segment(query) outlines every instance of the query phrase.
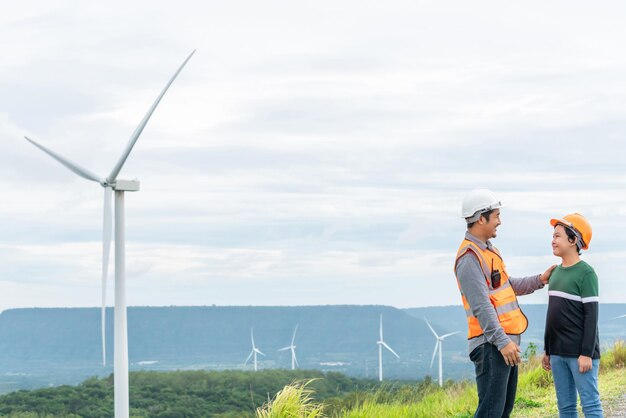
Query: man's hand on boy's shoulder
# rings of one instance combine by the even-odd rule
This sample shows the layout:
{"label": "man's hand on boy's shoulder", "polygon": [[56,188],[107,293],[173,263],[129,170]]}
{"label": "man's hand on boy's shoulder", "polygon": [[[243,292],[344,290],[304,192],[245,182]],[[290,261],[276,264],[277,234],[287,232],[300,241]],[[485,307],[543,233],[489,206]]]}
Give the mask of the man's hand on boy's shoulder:
{"label": "man's hand on boy's shoulder", "polygon": [[552,272],[557,265],[555,264],[548,268],[540,277],[541,282],[545,285],[548,284]]}

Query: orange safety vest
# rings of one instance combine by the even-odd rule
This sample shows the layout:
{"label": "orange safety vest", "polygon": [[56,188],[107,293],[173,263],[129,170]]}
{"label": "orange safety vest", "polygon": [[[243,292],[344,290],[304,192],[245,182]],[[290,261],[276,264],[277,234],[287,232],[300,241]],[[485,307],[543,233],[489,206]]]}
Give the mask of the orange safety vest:
{"label": "orange safety vest", "polygon": [[[489,299],[495,310],[499,321],[506,334],[516,335],[521,334],[527,329],[528,321],[526,317],[521,310],[505,269],[505,265],[498,251],[495,247],[483,251],[480,247],[466,238],[462,243],[457,253],[455,265],[455,274],[461,295],[468,322],[468,339],[476,337],[484,334],[477,317],[473,313],[471,308],[462,290],[456,274],[456,265],[461,257],[470,251],[476,256],[480,264],[484,274],[489,293]],[[500,287],[493,289],[491,281],[491,272],[496,270],[500,271],[501,277]]]}

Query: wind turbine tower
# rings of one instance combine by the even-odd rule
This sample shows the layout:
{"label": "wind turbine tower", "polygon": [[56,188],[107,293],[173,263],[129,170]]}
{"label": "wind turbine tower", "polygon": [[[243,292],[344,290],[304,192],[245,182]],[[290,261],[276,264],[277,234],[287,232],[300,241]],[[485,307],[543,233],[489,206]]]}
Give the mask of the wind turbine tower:
{"label": "wind turbine tower", "polygon": [[294,330],[290,346],[287,346],[280,349],[277,351],[285,351],[290,350],[291,352],[291,370],[295,370],[295,367],[299,365],[297,361],[295,350],[296,346],[294,345],[296,333],[298,328],[297,324]]}
{"label": "wind turbine tower", "polygon": [[254,370],[256,373],[257,369],[257,354],[259,354],[263,356],[265,356],[265,354],[260,351],[256,346],[254,341],[253,330],[252,328],[251,330],[251,336],[252,350],[249,355],[244,364],[244,366],[247,365],[248,361],[253,357]]}
{"label": "wind turbine tower", "polygon": [[383,375],[382,358],[383,346],[388,350],[399,359],[401,359],[396,352],[384,341],[383,334],[383,328],[382,313],[380,316],[380,329],[379,327],[380,335],[380,339],[381,340],[377,341],[379,352],[379,381],[382,382],[383,380]]}
{"label": "wind turbine tower", "polygon": [[127,418],[129,414],[128,371],[128,341],[126,312],[125,255],[124,192],[134,192],[139,190],[139,180],[119,180],[117,177],[134,146],[154,111],[172,83],[195,52],[195,49],[186,59],[170,79],[137,127],[131,136],[126,148],[108,176],[103,178],[73,162],[27,137],[26,139],[70,170],[81,177],[99,183],[104,189],[103,242],[102,275],[102,305],[101,309],[102,349],[103,366],[106,365],[105,320],[106,298],[106,289],[112,229],[112,222],[111,195],[115,190],[115,285],[114,330],[114,409],[116,418]]}
{"label": "wind turbine tower", "polygon": [[460,331],[450,333],[440,336],[436,333],[431,325],[425,317],[424,319],[428,326],[437,340],[433,353],[431,361],[430,368],[432,369],[433,364],[435,356],[438,350],[439,356],[439,374],[438,379],[440,388],[443,384],[442,359],[442,350],[443,340],[448,337],[455,334],[459,333]]}

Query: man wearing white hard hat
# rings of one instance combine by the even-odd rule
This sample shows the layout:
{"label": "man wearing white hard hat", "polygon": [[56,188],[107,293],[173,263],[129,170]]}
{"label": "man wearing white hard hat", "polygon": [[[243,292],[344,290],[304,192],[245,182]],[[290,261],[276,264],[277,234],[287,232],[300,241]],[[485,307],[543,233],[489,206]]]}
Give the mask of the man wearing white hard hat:
{"label": "man wearing white hard hat", "polygon": [[521,362],[520,353],[521,334],[527,329],[528,322],[518,303],[516,295],[529,294],[543,287],[548,281],[554,265],[542,274],[521,278],[509,277],[503,259],[490,240],[496,237],[498,227],[501,223],[499,210],[504,206],[494,193],[486,189],[475,189],[465,196],[462,203],[462,215],[467,225],[467,231],[457,253],[455,265],[455,273],[466,313],[468,325],[468,338],[470,359],[474,362],[479,401],[474,417],[509,417],[513,408],[517,386],[518,370],[517,365]]}

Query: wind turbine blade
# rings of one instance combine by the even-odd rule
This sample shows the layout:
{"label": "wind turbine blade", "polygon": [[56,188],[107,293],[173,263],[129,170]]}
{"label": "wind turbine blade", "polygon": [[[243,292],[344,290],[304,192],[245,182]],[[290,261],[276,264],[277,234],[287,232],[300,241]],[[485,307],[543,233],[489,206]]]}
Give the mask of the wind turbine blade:
{"label": "wind turbine blade", "polygon": [[433,354],[431,361],[430,366],[431,370],[432,368],[436,354],[438,348],[439,342],[440,344],[439,340],[437,340],[433,353]]}
{"label": "wind turbine blade", "polygon": [[292,349],[292,353],[294,361],[297,367],[299,367],[299,364],[297,360],[296,354],[294,349]]}
{"label": "wind turbine blade", "polygon": [[173,82],[182,70],[191,57],[195,53],[195,49],[185,60],[168,82],[148,111],[131,136],[125,150],[107,178],[108,183],[114,183],[118,175],[136,142],[159,103]]}
{"label": "wind turbine blade", "polygon": [[244,363],[244,366],[247,365],[247,364],[252,357],[254,353],[254,350],[252,351],[251,352]]}
{"label": "wind turbine blade", "polygon": [[424,319],[431,331],[437,339],[438,338],[439,338],[438,334],[435,332],[433,328],[429,322],[425,317]]}
{"label": "wind turbine blade", "polygon": [[279,349],[278,351],[285,351],[291,349],[291,346],[287,346],[289,347],[284,347]]}
{"label": "wind turbine blade", "polygon": [[254,351],[255,351],[259,354],[265,356],[266,356],[264,353],[259,350],[260,349],[255,348]]}
{"label": "wind turbine blade", "polygon": [[293,333],[291,345],[293,346],[295,341],[296,332],[297,332],[299,324],[298,326],[297,324],[294,330],[294,333]]}
{"label": "wind turbine blade", "polygon": [[256,348],[255,345],[253,334],[253,329],[251,329],[251,339],[253,350]]}
{"label": "wind turbine blade", "polygon": [[449,333],[444,335],[439,338],[442,339],[442,340],[452,335],[454,335],[460,333],[460,331],[456,331],[456,332]]}
{"label": "wind turbine blade", "polygon": [[106,296],[108,275],[108,271],[110,251],[112,230],[112,210],[111,205],[112,189],[109,187],[104,187],[104,194],[103,227],[103,245],[102,249],[103,253],[102,262],[102,294],[101,321],[103,366],[106,366]]}
{"label": "wind turbine blade", "polygon": [[92,172],[65,158],[53,151],[39,144],[33,140],[25,136],[25,139],[38,148],[56,160],[70,170],[76,174],[86,179],[94,181],[102,184],[105,181]]}
{"label": "wind turbine blade", "polygon": [[381,344],[392,353],[399,359],[400,359],[399,355],[389,346],[383,341],[381,341]]}
{"label": "wind turbine blade", "polygon": [[613,320],[622,318],[626,317],[626,314],[622,315],[620,315],[613,318],[611,319]]}

